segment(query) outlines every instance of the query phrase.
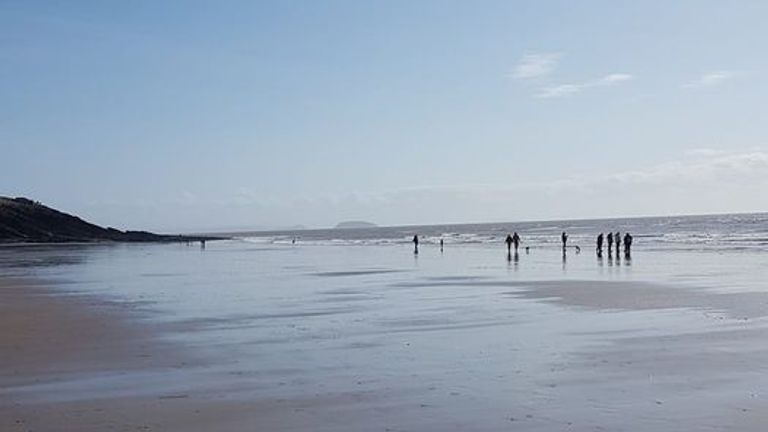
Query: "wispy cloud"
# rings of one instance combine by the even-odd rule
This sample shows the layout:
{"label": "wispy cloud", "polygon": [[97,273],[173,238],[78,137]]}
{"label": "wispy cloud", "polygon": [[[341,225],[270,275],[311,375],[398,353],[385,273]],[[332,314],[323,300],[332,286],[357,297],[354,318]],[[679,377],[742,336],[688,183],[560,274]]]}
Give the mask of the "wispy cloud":
{"label": "wispy cloud", "polygon": [[710,157],[723,155],[729,153],[723,150],[707,148],[693,148],[686,151],[686,155],[693,157]]}
{"label": "wispy cloud", "polygon": [[534,97],[547,99],[552,98],[557,98],[569,96],[579,93],[589,88],[611,86],[632,80],[634,78],[632,75],[624,73],[612,73],[604,76],[600,78],[580,83],[561,84],[542,88]]}
{"label": "wispy cloud", "polygon": [[723,70],[718,71],[712,71],[704,74],[683,85],[684,88],[701,88],[714,86],[732,79],[738,75],[735,71]]}
{"label": "wispy cloud", "polygon": [[558,65],[561,53],[537,53],[523,55],[514,69],[510,76],[516,79],[528,79],[546,76],[552,73]]}
{"label": "wispy cloud", "polygon": [[696,155],[696,157],[660,163],[656,165],[601,175],[581,175],[559,178],[536,182],[519,182],[513,185],[482,184],[455,186],[433,186],[399,189],[398,193],[435,192],[475,195],[485,193],[495,194],[527,192],[533,193],[552,192],[572,193],[577,191],[598,193],[602,190],[646,186],[707,187],[715,185],[721,186],[755,184],[764,185],[768,184],[768,152],[759,150],[740,152],[732,152],[710,149],[694,149],[685,153],[686,156]]}
{"label": "wispy cloud", "polygon": [[671,162],[640,170],[634,170],[610,176],[608,180],[636,184],[642,184],[686,186],[714,186],[722,188],[731,183],[745,186],[757,184],[764,185],[768,182],[768,153],[761,151],[754,151],[739,153],[731,153],[708,149],[700,149],[695,152],[696,159]]}
{"label": "wispy cloud", "polygon": [[538,98],[556,98],[569,96],[577,93],[583,90],[584,85],[580,84],[565,84],[559,85],[546,87],[540,90],[535,96]]}
{"label": "wispy cloud", "polygon": [[123,228],[142,228],[163,227],[175,232],[181,227],[210,227],[213,220],[219,227],[285,226],[300,223],[316,226],[331,226],[341,220],[362,219],[384,224],[448,223],[455,222],[550,219],[624,215],[671,214],[750,211],[764,210],[767,202],[763,194],[768,185],[768,151],[762,148],[734,151],[699,148],[681,154],[675,159],[644,166],[634,166],[630,159],[621,168],[604,173],[589,171],[537,181],[527,181],[523,178],[512,181],[484,184],[426,185],[387,190],[302,197],[265,197],[259,189],[242,188],[235,191],[226,199],[182,192],[182,200],[200,200],[193,205],[171,199],[148,203],[138,200],[121,200],[92,203],[89,213],[100,214],[102,223]]}
{"label": "wispy cloud", "polygon": [[[680,159],[643,167],[631,168],[602,175],[587,174],[564,177],[535,182],[517,182],[506,184],[485,184],[415,187],[393,191],[380,197],[375,214],[382,214],[405,203],[422,210],[417,216],[424,222],[438,220],[446,214],[457,216],[457,220],[501,220],[505,218],[526,219],[570,217],[593,217],[597,215],[623,215],[701,213],[736,211],[754,211],[766,208],[761,193],[768,185],[768,151],[756,150],[740,152],[701,151],[696,158],[681,154]],[[585,202],[597,202],[605,198],[613,204],[606,206],[584,206]],[[393,213],[385,216],[394,218],[399,216]],[[621,197],[615,203],[612,197]]]}
{"label": "wispy cloud", "polygon": [[609,85],[615,84],[631,80],[633,77],[632,75],[623,73],[616,73],[614,74],[610,74],[605,76],[599,80],[596,84]]}

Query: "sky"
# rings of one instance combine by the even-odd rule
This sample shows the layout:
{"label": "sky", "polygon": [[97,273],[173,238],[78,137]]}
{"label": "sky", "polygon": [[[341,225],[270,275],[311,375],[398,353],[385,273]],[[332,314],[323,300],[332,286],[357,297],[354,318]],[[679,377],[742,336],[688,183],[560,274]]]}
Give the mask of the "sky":
{"label": "sky", "polygon": [[398,225],[767,211],[768,207],[768,55],[767,2],[761,1],[293,1],[0,1],[0,196],[26,196],[108,227],[176,232],[332,226],[344,220],[366,220],[382,225]]}

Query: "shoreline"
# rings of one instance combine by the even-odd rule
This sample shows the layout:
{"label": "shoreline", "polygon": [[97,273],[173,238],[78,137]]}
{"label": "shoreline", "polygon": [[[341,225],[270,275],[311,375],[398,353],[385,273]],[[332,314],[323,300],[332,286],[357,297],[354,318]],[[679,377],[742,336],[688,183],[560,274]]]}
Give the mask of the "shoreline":
{"label": "shoreline", "polygon": [[106,244],[163,244],[208,241],[221,241],[232,240],[234,237],[182,236],[168,236],[171,238],[165,239],[139,240],[114,240],[104,239],[84,240],[62,241],[47,242],[41,241],[10,241],[0,240],[0,247],[48,246],[69,245],[83,245]]}

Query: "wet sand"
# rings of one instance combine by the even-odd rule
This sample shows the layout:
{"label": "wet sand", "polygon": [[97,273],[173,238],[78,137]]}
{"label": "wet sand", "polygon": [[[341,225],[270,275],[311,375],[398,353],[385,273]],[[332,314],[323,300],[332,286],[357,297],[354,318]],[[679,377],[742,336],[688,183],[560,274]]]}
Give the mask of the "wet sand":
{"label": "wet sand", "polygon": [[102,370],[121,370],[129,368],[141,368],[157,364],[173,364],[171,352],[152,342],[154,328],[140,324],[141,313],[137,308],[138,304],[111,302],[92,295],[85,295],[53,288],[53,284],[41,280],[12,278],[0,278],[0,338],[0,378],[4,384],[26,384],[61,375]]}
{"label": "wet sand", "polygon": [[[7,431],[180,431],[311,430],[364,430],[397,414],[397,391],[374,394],[359,391],[339,392],[332,395],[310,395],[287,398],[242,398],[240,383],[250,374],[241,371],[226,377],[215,376],[213,385],[197,382],[175,382],[177,377],[191,378],[183,371],[204,369],[216,362],[226,362],[226,358],[197,356],[181,344],[161,340],[161,334],[190,332],[207,324],[203,322],[164,326],[142,320],[148,313],[135,304],[126,304],[54,289],[51,283],[30,279],[0,279],[0,374],[0,430]],[[344,414],[352,406],[361,411],[351,417]],[[382,405],[375,408],[366,407],[371,403]],[[105,385],[112,388],[106,392],[100,391]],[[68,386],[69,381],[81,384]]]}
{"label": "wet sand", "polygon": [[[259,298],[269,306],[249,314],[222,312],[222,316],[167,320],[150,303],[70,290],[54,279],[0,278],[0,431],[283,431],[472,431],[721,430],[762,431],[768,417],[768,292],[755,291],[731,292],[638,280],[530,279],[491,276],[478,271],[448,276],[424,270],[430,259],[424,257],[419,272],[387,265],[372,269],[304,268],[289,283],[307,290],[291,294],[278,287]],[[177,277],[170,271],[142,273],[156,281]]]}

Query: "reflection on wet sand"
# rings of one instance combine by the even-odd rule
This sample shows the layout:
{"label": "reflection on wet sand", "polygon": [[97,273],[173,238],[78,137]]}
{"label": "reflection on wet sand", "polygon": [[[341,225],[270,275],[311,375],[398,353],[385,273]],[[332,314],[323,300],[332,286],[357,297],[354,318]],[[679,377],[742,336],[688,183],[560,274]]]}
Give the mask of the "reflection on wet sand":
{"label": "reflection on wet sand", "polygon": [[[497,430],[549,430],[555,425],[576,430],[618,430],[630,423],[638,430],[653,430],[660,424],[683,424],[687,430],[713,429],[732,420],[732,406],[750,408],[755,399],[733,397],[768,385],[760,371],[768,355],[754,348],[768,333],[762,319],[767,317],[767,293],[718,291],[682,281],[706,282],[721,288],[758,287],[763,265],[758,258],[699,255],[656,256],[642,253],[642,265],[626,270],[631,260],[595,262],[591,254],[558,255],[558,250],[534,250],[526,256],[506,255],[506,266],[501,263],[498,248],[451,248],[451,254],[440,255],[437,248],[423,248],[418,262],[403,246],[367,248],[353,247],[273,248],[265,250],[238,243],[210,244],[203,255],[194,248],[168,246],[104,249],[84,248],[84,258],[58,265],[24,268],[70,282],[66,287],[52,284],[46,295],[25,297],[23,315],[39,316],[42,300],[69,305],[67,315],[42,313],[58,330],[80,329],[42,351],[29,344],[27,364],[38,364],[45,375],[11,363],[0,378],[0,430],[11,429],[19,419],[31,430],[53,430],[63,417],[73,430],[86,430],[92,425],[119,430],[133,428],[137,419],[163,431],[242,430],[395,430],[456,431],[468,429]],[[91,337],[79,347],[77,365],[60,363],[79,336],[81,330]],[[114,333],[88,333],[92,317],[115,326]],[[746,411],[742,430],[760,430],[759,415]],[[9,330],[25,321],[11,321],[2,313],[0,325]],[[46,339],[0,344],[1,349]],[[70,253],[54,252],[48,264]],[[188,413],[201,410],[205,423]],[[25,296],[28,290],[0,290]],[[119,360],[102,354],[119,353]],[[26,257],[37,261],[37,251]]]}

